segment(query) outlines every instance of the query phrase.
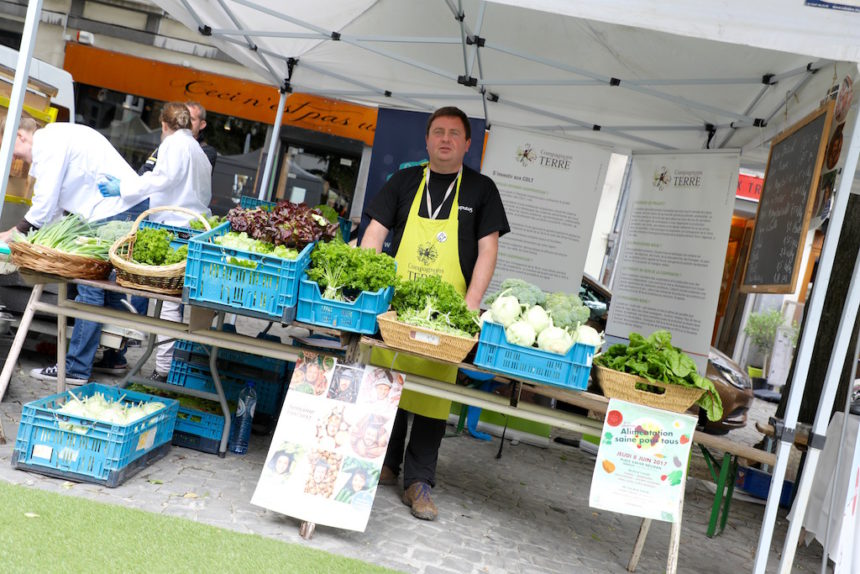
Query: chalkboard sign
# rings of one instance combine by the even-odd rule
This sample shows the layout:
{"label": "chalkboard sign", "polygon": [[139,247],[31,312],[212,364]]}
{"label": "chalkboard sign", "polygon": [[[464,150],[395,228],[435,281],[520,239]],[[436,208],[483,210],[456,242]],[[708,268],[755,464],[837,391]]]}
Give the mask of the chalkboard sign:
{"label": "chalkboard sign", "polygon": [[832,119],[833,104],[832,100],[774,139],[771,145],[766,172],[741,287],[741,292],[794,293],[803,251],[804,239],[812,213],[814,194],[820,175]]}

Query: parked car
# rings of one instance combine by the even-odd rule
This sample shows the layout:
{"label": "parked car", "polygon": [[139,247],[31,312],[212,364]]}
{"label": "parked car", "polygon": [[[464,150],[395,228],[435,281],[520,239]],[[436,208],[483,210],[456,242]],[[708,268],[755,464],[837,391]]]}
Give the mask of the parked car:
{"label": "parked car", "polygon": [[[752,404],[754,397],[750,377],[738,364],[716,348],[710,347],[706,376],[714,385],[721,398],[723,406],[723,417],[717,421],[709,421],[702,410],[699,414],[699,428],[709,434],[725,434],[737,428],[743,428],[746,424],[748,411]],[[580,298],[592,310],[589,324],[599,331],[605,331],[608,311],[611,300],[611,292],[593,278],[586,274],[583,278],[580,290]],[[599,386],[594,389],[599,392]]]}

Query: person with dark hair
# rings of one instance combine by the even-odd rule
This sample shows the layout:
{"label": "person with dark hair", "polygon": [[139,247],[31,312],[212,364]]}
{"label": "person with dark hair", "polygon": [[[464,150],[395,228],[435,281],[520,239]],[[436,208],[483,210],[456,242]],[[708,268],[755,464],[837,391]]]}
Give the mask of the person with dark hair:
{"label": "person with dark hair", "polygon": [[347,481],[335,497],[338,502],[351,503],[358,497],[362,497],[360,493],[367,493],[367,488],[369,480],[368,474],[366,470],[360,467],[354,469]]}
{"label": "person with dark hair", "polygon": [[[491,179],[462,164],[471,143],[471,127],[467,116],[456,107],[444,107],[435,111],[428,119],[425,140],[430,164],[405,168],[393,174],[364,212],[371,219],[360,245],[381,251],[388,232],[393,231],[391,251],[397,263],[397,275],[404,279],[436,275],[452,285],[462,294],[471,309],[478,309],[495,269],[499,238],[510,230],[498,189]],[[381,484],[395,485],[402,461],[404,470],[402,500],[417,518],[433,521],[439,513],[429,494],[436,481],[436,464],[451,402],[403,390],[380,479]],[[409,357],[395,356],[374,348],[372,362],[395,370],[422,375],[453,383],[457,374],[457,367]],[[413,421],[407,446],[407,412],[412,413]],[[419,256],[419,252],[426,253],[428,246],[432,247],[433,257]]]}
{"label": "person with dark hair", "polygon": [[280,450],[275,452],[275,453],[267,463],[267,467],[273,472],[282,476],[289,476],[291,473],[295,464],[295,455],[284,450]]}

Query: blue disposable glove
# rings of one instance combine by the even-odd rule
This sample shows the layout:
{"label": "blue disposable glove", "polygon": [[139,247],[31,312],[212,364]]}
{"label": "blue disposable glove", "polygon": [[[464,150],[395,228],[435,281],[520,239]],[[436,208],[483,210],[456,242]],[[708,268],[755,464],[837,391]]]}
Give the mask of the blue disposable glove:
{"label": "blue disposable glove", "polygon": [[97,183],[98,191],[105,197],[115,197],[120,195],[120,180],[110,175],[104,175],[105,179]]}

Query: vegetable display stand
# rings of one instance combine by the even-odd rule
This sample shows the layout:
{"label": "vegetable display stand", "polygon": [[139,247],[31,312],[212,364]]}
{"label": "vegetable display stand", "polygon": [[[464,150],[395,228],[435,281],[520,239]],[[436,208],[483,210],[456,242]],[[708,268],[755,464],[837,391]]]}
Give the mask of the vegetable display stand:
{"label": "vegetable display stand", "polygon": [[619,371],[596,365],[595,370],[595,378],[607,398],[615,398],[656,408],[677,412],[684,412],[697,402],[705,391],[701,388],[656,382],[652,382],[632,374]]}
{"label": "vegetable display stand", "polygon": [[462,362],[478,341],[477,336],[472,338],[460,336],[411,325],[397,321],[397,311],[390,311],[378,316],[379,329],[383,339],[389,347],[402,350],[440,360],[455,363]]}
{"label": "vegetable display stand", "polygon": [[[114,488],[144,467],[164,456],[169,449],[178,411],[178,401],[95,383],[91,383],[72,390],[24,404],[11,464],[16,468],[74,481],[91,482]],[[69,393],[81,398],[93,396],[97,392],[103,394],[106,399],[130,404],[157,401],[166,406],[127,425],[106,423],[58,411],[66,402],[75,400]]]}
{"label": "vegetable display stand", "polygon": [[109,261],[72,254],[44,246],[31,244],[23,241],[14,241],[9,244],[13,263],[20,268],[70,278],[96,280],[106,279],[110,274],[112,265]]}
{"label": "vegetable display stand", "polygon": [[167,265],[150,265],[134,262],[134,248],[138,229],[142,221],[150,214],[165,211],[180,212],[199,219],[207,230],[211,229],[207,220],[200,215],[183,207],[162,206],[147,210],[141,213],[135,221],[129,234],[119,239],[110,247],[110,261],[116,269],[117,274],[116,281],[118,285],[165,294],[173,295],[182,293],[187,260]]}
{"label": "vegetable display stand", "polygon": [[[285,377],[289,366],[287,361],[226,349],[219,349],[217,359],[219,372],[225,371],[256,379],[270,379],[274,377],[281,380]],[[177,340],[174,345],[172,358],[209,368],[211,349],[210,347],[184,340]],[[281,342],[280,337],[268,335],[260,338]]]}
{"label": "vegetable display stand", "polygon": [[326,299],[321,296],[319,285],[304,274],[301,279],[299,287],[299,300],[296,320],[305,323],[334,328],[339,330],[371,335],[376,333],[378,329],[377,320],[378,315],[387,311],[393,296],[394,287],[383,288],[376,292],[362,292],[355,301],[349,302]]}
{"label": "vegetable display stand", "polygon": [[224,235],[231,230],[230,223],[225,223],[190,240],[182,301],[223,311],[287,323],[295,318],[299,278],[309,263],[313,244],[307,245],[294,260],[287,260],[277,257],[222,246],[212,242],[214,238]]}
{"label": "vegetable display stand", "polygon": [[484,369],[515,377],[522,377],[532,381],[574,390],[586,390],[594,352],[593,346],[576,343],[564,356],[539,349],[509,343],[503,327],[490,321],[484,321],[479,340],[474,365]]}

